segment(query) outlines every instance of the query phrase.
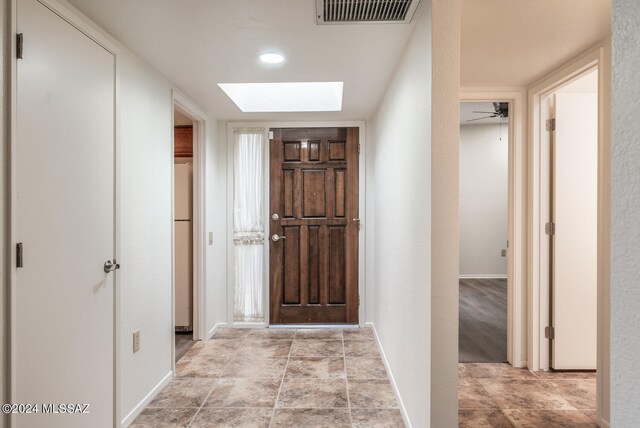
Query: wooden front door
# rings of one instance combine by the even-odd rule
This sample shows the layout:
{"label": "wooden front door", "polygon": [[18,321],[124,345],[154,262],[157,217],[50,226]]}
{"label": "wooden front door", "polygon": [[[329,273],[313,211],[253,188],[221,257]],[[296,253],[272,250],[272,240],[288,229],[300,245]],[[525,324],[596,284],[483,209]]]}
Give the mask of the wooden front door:
{"label": "wooden front door", "polygon": [[358,203],[358,128],[297,128],[293,129],[273,129],[273,138],[270,143],[270,318],[271,324],[294,323],[358,323],[358,234],[359,226]]}

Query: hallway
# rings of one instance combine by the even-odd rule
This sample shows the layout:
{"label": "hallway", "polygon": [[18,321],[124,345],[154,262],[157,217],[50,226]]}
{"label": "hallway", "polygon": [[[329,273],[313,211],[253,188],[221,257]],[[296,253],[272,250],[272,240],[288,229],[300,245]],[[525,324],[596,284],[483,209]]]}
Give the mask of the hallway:
{"label": "hallway", "polygon": [[282,329],[218,329],[210,341],[196,343],[176,365],[176,378],[161,391],[130,427],[375,427],[405,427],[375,341],[372,328],[357,329],[298,330]]}

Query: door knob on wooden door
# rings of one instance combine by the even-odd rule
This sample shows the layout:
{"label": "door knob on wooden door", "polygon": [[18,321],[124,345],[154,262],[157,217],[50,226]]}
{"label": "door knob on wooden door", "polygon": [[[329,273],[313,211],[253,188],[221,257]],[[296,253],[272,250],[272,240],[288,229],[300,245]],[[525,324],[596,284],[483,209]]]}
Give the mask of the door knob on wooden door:
{"label": "door knob on wooden door", "polygon": [[273,234],[271,238],[272,241],[275,242],[279,241],[281,239],[286,239],[286,237],[284,236],[280,236],[276,234]]}

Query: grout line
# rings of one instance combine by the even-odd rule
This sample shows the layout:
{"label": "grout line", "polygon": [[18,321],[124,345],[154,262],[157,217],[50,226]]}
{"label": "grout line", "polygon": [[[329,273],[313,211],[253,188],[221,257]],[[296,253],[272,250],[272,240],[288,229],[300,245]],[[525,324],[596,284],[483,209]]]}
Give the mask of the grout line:
{"label": "grout line", "polygon": [[297,333],[297,329],[291,342],[289,353],[287,357],[287,362],[285,365],[284,371],[281,379],[281,383],[275,400],[273,409],[271,419],[269,423],[269,428],[271,428],[275,415],[276,408],[279,400],[280,394],[282,390],[284,383],[285,378],[290,360],[295,340]]}
{"label": "grout line", "polygon": [[[202,409],[212,393],[223,377],[226,367],[234,361],[239,351],[238,352],[239,345],[233,352],[233,357],[226,364],[222,370],[221,375],[217,377],[217,379],[209,392],[205,398],[195,414],[187,426],[187,428],[191,427],[191,426]],[[240,343],[242,345],[246,339],[247,335],[241,338]],[[193,378],[196,379],[210,379],[208,378]]]}
{"label": "grout line", "polygon": [[347,396],[347,400],[349,420],[350,426],[353,427],[352,411],[351,406],[350,400],[349,383],[347,371],[346,352],[345,346],[344,331],[342,331],[342,344],[343,358],[345,374],[345,383]]}

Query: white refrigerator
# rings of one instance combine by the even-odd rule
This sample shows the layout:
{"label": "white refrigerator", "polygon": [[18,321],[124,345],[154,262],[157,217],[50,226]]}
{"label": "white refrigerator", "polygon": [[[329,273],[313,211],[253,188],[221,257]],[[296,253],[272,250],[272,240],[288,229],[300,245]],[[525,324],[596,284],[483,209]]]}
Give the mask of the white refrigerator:
{"label": "white refrigerator", "polygon": [[174,164],[174,255],[175,277],[175,331],[192,331],[193,322],[193,253],[192,204],[193,186],[193,169],[191,164]]}

